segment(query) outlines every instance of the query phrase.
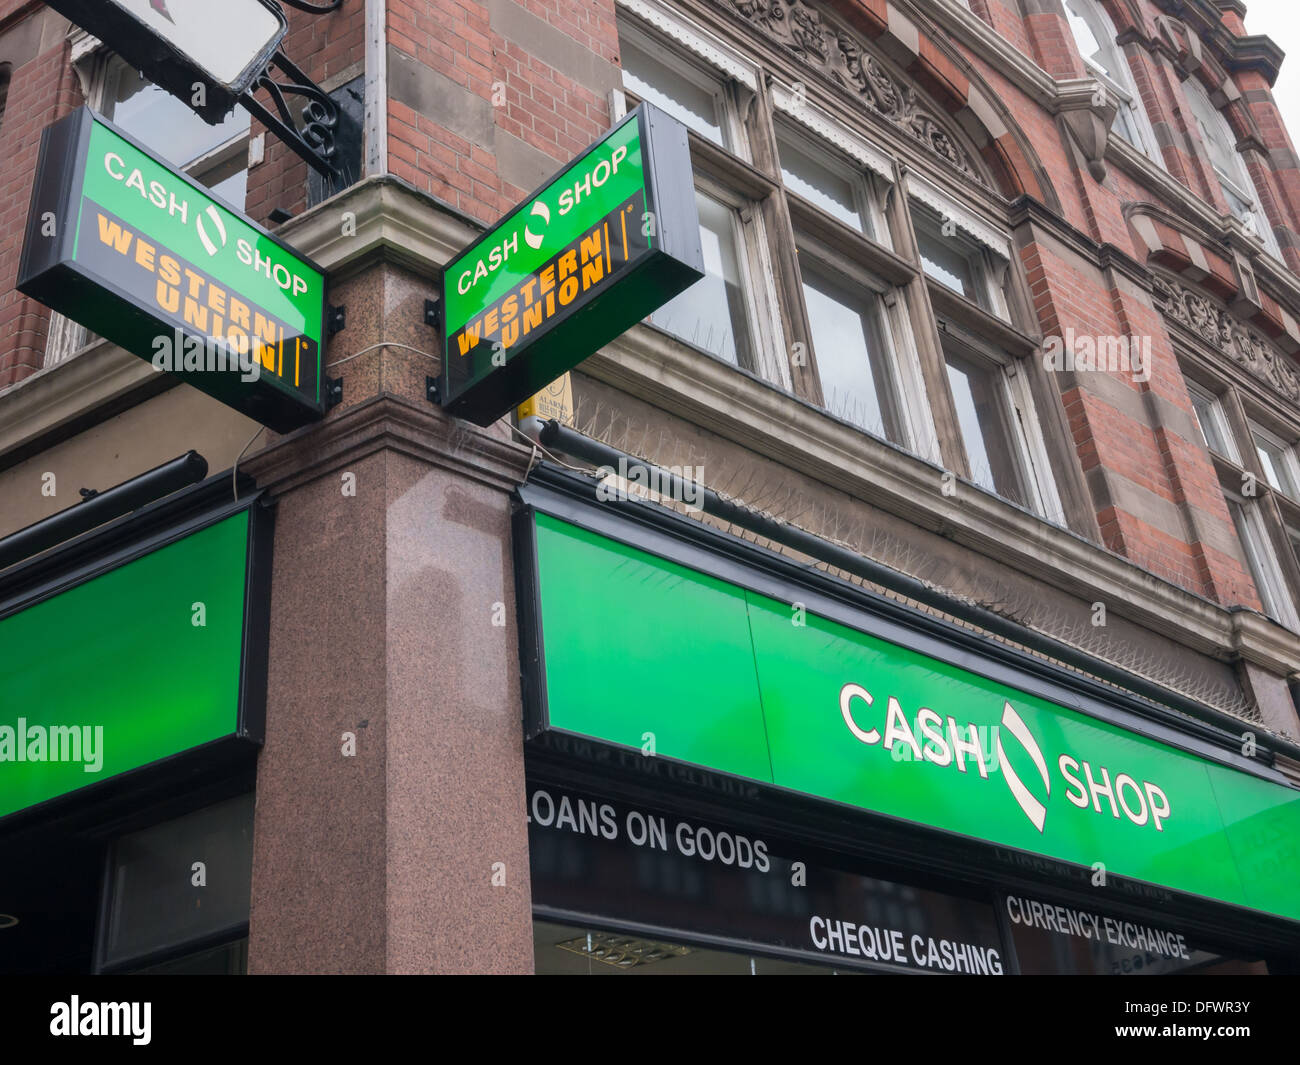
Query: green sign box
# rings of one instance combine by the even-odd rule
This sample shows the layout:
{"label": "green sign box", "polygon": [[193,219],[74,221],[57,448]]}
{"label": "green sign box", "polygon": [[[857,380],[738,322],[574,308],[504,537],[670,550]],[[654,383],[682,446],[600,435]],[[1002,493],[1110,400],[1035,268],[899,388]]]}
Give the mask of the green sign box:
{"label": "green sign box", "polygon": [[260,740],[240,690],[245,671],[251,518],[244,510],[0,619],[0,819],[58,799],[192,749],[231,737]]}
{"label": "green sign box", "polygon": [[324,276],[320,269],[85,107],[44,130],[18,279],[19,290],[276,431],[285,432],[321,418],[325,410],[321,362],[326,308]]}
{"label": "green sign box", "polygon": [[541,726],[642,750],[653,736],[654,754],[1087,868],[1101,862],[1110,873],[1300,921],[1300,791],[1172,747],[1105,721],[823,617],[538,513],[535,518],[542,675]]}
{"label": "green sign box", "polygon": [[560,173],[515,207],[503,220],[454,258],[444,270],[442,295],[443,361],[439,400],[449,412],[482,425],[490,424],[702,277],[704,272],[687,135],[679,121],[643,103]]}

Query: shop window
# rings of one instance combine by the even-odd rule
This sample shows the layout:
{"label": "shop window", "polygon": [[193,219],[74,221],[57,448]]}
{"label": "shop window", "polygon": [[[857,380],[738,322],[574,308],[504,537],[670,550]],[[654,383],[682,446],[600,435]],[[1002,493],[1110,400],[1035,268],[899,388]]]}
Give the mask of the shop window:
{"label": "shop window", "polygon": [[1183,85],[1206,155],[1211,164],[1229,209],[1242,223],[1248,233],[1279,259],[1281,254],[1270,223],[1263,211],[1258,193],[1241,154],[1236,149],[1237,139],[1227,119],[1213,105],[1205,88],[1192,76]]}
{"label": "shop window", "polygon": [[99,969],[112,971],[228,972],[242,964],[250,904],[253,812],[253,795],[249,793],[120,837],[111,847],[104,908],[105,924],[100,934]]}
{"label": "shop window", "polygon": [[1219,398],[1208,390],[1189,382],[1189,391],[1198,427],[1207,446],[1211,451],[1234,462],[1240,462]]}
{"label": "shop window", "polygon": [[1117,42],[1115,27],[1108,14],[1096,0],[1064,0],[1064,10],[1077,47],[1089,72],[1100,80],[1116,105],[1116,115],[1113,128],[1122,138],[1156,162],[1163,165],[1149,120],[1142,106],[1127,59]]}

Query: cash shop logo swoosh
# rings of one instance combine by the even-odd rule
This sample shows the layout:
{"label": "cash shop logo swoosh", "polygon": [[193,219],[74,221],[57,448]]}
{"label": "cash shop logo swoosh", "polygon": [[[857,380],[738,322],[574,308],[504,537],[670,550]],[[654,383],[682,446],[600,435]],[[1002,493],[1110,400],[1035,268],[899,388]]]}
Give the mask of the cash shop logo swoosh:
{"label": "cash shop logo swoosh", "polygon": [[1001,720],[1002,728],[998,730],[997,743],[998,761],[1013,796],[1025,814],[1041,834],[1044,829],[1046,806],[1025,785],[1012,767],[1003,747],[1003,734],[1008,731],[1021,745],[1034,763],[1042,778],[1046,791],[1046,796],[1050,798],[1050,778],[1044,757],[1038,743],[1022,719],[1009,702],[1005,702]]}

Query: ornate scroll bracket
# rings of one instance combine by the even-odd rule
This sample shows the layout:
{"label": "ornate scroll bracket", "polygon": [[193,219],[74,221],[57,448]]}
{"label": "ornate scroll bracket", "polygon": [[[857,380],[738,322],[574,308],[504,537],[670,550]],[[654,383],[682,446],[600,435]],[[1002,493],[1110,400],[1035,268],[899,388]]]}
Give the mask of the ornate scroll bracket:
{"label": "ornate scroll bracket", "polygon": [[[243,105],[311,166],[329,180],[341,177],[335,138],[340,112],[336,102],[299,69],[282,51],[277,50],[262,73],[241,100]],[[273,102],[274,110],[268,109],[253,95],[258,89],[265,90]],[[290,104],[290,97],[302,100],[304,105],[296,112]],[[287,81],[277,81],[271,75],[272,70],[278,71]]]}

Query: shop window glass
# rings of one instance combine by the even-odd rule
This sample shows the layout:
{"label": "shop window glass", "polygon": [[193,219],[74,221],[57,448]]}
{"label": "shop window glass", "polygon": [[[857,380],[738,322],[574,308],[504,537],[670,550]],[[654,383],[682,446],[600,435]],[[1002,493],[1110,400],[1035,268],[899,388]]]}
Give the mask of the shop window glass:
{"label": "shop window glass", "polygon": [[112,845],[101,968],[118,968],[137,961],[149,964],[164,954],[171,958],[185,955],[188,943],[208,949],[216,937],[243,938],[250,908],[253,810],[253,795],[247,794],[121,837]]}

